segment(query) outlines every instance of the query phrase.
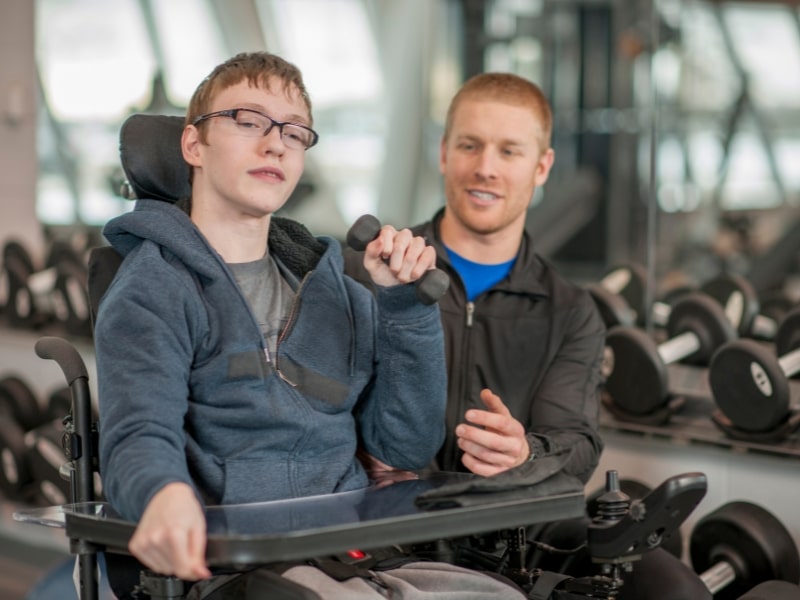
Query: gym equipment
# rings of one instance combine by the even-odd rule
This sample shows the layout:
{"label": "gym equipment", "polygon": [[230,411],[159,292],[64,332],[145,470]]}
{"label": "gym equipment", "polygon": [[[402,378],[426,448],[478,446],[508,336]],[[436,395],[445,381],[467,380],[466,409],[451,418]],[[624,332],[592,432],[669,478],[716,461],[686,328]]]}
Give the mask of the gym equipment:
{"label": "gym equipment", "polygon": [[641,265],[631,264],[617,267],[608,271],[599,282],[589,284],[585,287],[594,300],[607,329],[618,325],[645,327],[648,316],[656,327],[664,327],[668,320],[672,305],[681,297],[695,290],[695,286],[685,282],[674,284],[660,294],[659,299],[648,308],[646,304],[646,289],[647,283],[646,270]]}
{"label": "gym equipment", "polygon": [[[435,268],[426,272],[422,277],[415,282],[417,297],[423,304],[433,304],[446,293],[450,282],[448,275],[439,269]],[[372,215],[367,214],[358,218],[347,232],[346,241],[351,248],[358,251],[363,251],[369,243],[377,237],[381,229],[381,225],[378,219]]]}
{"label": "gym equipment", "polygon": [[8,499],[17,501],[30,502],[33,496],[33,477],[26,459],[25,432],[40,425],[40,410],[34,394],[26,382],[19,377],[11,375],[0,379],[0,456],[2,463],[0,470],[0,491]]}
{"label": "gym equipment", "polygon": [[607,376],[604,403],[616,417],[627,420],[637,420],[649,423],[662,423],[682,405],[681,399],[674,398],[669,402],[669,393],[667,365],[679,361],[701,364],[708,362],[717,348],[736,338],[736,333],[718,302],[699,292],[692,292],[677,301],[671,310],[667,326],[668,340],[658,345],[645,331],[633,327],[617,326],[608,331],[606,337],[607,360],[604,369]]}
{"label": "gym equipment", "polygon": [[627,325],[632,326],[638,322],[642,322],[647,311],[646,306],[646,297],[647,275],[645,268],[638,264],[630,263],[613,268],[607,271],[597,284],[592,284],[586,287],[597,303],[602,316],[607,327],[618,325]]}
{"label": "gym equipment", "polygon": [[623,297],[609,290],[600,283],[586,284],[585,288],[593,299],[603,321],[607,329],[618,325],[631,326],[635,326],[637,317],[636,313]]}
{"label": "gym equipment", "polygon": [[9,324],[15,327],[36,329],[55,320],[63,325],[70,335],[88,336],[91,332],[88,305],[85,260],[66,242],[57,240],[52,243],[44,268],[36,270],[30,256],[18,242],[8,242],[4,248],[4,270],[7,278],[8,294],[6,306]]}
{"label": "gym equipment", "polygon": [[719,301],[723,306],[730,322],[737,327],[739,335],[767,340],[773,339],[776,334],[778,326],[776,320],[761,313],[761,307],[756,290],[745,277],[732,273],[723,273],[703,284],[699,290]]}
{"label": "gym equipment", "polygon": [[[790,312],[783,320],[776,335],[776,354],[766,346],[754,340],[741,339],[725,344],[714,354],[709,367],[709,381],[716,405],[731,425],[723,428],[730,435],[762,434],[763,439],[781,439],[800,425],[800,414],[792,408],[789,378],[800,372],[800,307]],[[725,422],[717,418],[715,424],[726,426]]]}
{"label": "gym equipment", "polygon": [[742,596],[737,600],[800,600],[800,585],[779,580],[770,580],[757,585]]}
{"label": "gym equipment", "polygon": [[769,580],[779,580],[795,584],[800,580],[800,557],[791,535],[777,518],[764,508],[750,502],[736,501],[726,504],[700,519],[692,531],[689,550],[692,565],[716,600],[734,600],[758,584]]}
{"label": "gym equipment", "polygon": [[0,379],[0,454],[2,461],[0,472],[0,491],[8,499],[29,504],[43,505],[62,504],[66,502],[70,492],[68,483],[59,473],[64,460],[63,439],[65,428],[63,421],[70,409],[63,410],[62,391],[54,391],[47,406],[41,407],[37,398],[27,383],[19,377],[11,375]]}

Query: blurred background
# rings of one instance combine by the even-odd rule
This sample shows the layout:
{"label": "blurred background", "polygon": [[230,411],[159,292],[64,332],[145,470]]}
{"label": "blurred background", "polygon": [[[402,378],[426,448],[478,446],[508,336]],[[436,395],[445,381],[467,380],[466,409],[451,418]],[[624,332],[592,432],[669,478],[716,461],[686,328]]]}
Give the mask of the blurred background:
{"label": "blurred background", "polygon": [[[466,77],[484,70],[514,71],[539,83],[554,104],[556,165],[550,181],[533,201],[528,219],[540,252],[578,278],[593,279],[612,265],[633,261],[648,265],[652,285],[660,285],[674,273],[702,281],[724,269],[748,274],[760,292],[793,285],[797,240],[800,140],[800,25],[796,2],[718,2],[691,0],[164,0],[12,0],[2,5],[4,59],[0,63],[1,153],[14,156],[0,162],[0,215],[29,208],[46,236],[79,232],[94,234],[109,218],[133,206],[121,196],[117,144],[120,123],[135,111],[181,115],[196,85],[214,65],[240,50],[267,49],[281,54],[302,68],[314,105],[314,119],[322,141],[309,154],[305,180],[284,212],[306,223],[313,231],[342,237],[349,224],[365,211],[400,226],[427,219],[443,201],[436,160],[445,110],[454,91]],[[0,224],[0,235],[20,232],[11,216]]]}

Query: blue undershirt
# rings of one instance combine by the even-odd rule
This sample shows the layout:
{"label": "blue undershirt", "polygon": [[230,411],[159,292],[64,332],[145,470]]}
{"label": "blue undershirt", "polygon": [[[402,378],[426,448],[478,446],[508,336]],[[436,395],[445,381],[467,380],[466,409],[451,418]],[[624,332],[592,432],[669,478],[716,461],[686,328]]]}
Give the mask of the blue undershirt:
{"label": "blue undershirt", "polygon": [[473,262],[460,256],[449,248],[445,247],[450,263],[458,273],[464,284],[468,301],[472,301],[485,291],[491,288],[504,279],[510,271],[516,259],[515,258],[505,262],[496,264],[486,264]]}

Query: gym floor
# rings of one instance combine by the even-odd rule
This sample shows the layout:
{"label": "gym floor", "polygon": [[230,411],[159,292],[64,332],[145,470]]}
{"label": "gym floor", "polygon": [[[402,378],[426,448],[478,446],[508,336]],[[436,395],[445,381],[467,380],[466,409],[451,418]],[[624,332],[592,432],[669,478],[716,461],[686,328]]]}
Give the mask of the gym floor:
{"label": "gym floor", "polygon": [[29,592],[42,577],[52,569],[69,558],[65,543],[63,550],[47,544],[26,542],[20,535],[3,532],[0,536],[0,596],[4,600],[25,600]]}

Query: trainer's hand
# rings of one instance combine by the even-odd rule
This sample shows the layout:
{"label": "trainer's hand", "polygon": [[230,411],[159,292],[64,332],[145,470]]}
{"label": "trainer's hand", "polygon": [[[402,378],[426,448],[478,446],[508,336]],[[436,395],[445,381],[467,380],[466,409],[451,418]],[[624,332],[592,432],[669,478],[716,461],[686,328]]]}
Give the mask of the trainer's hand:
{"label": "trainer's hand", "polygon": [[194,581],[212,576],[205,562],[206,534],[206,522],[203,510],[192,489],[184,483],[170,483],[154,495],[147,507],[129,543],[128,550],[143,564],[154,572],[165,575],[174,575],[181,579]]}
{"label": "trainer's hand", "polygon": [[434,248],[427,245],[422,237],[414,236],[409,229],[397,230],[389,225],[384,225],[377,236],[366,245],[364,252],[364,265],[375,284],[386,287],[414,282],[421,278],[427,271],[435,268],[436,257]]}
{"label": "trainer's hand", "polygon": [[488,389],[483,389],[479,395],[488,410],[469,409],[465,415],[466,423],[459,424],[455,431],[459,448],[463,451],[462,462],[473,473],[483,476],[491,476],[517,466],[525,462],[531,453],[523,425],[513,417],[500,398]]}

